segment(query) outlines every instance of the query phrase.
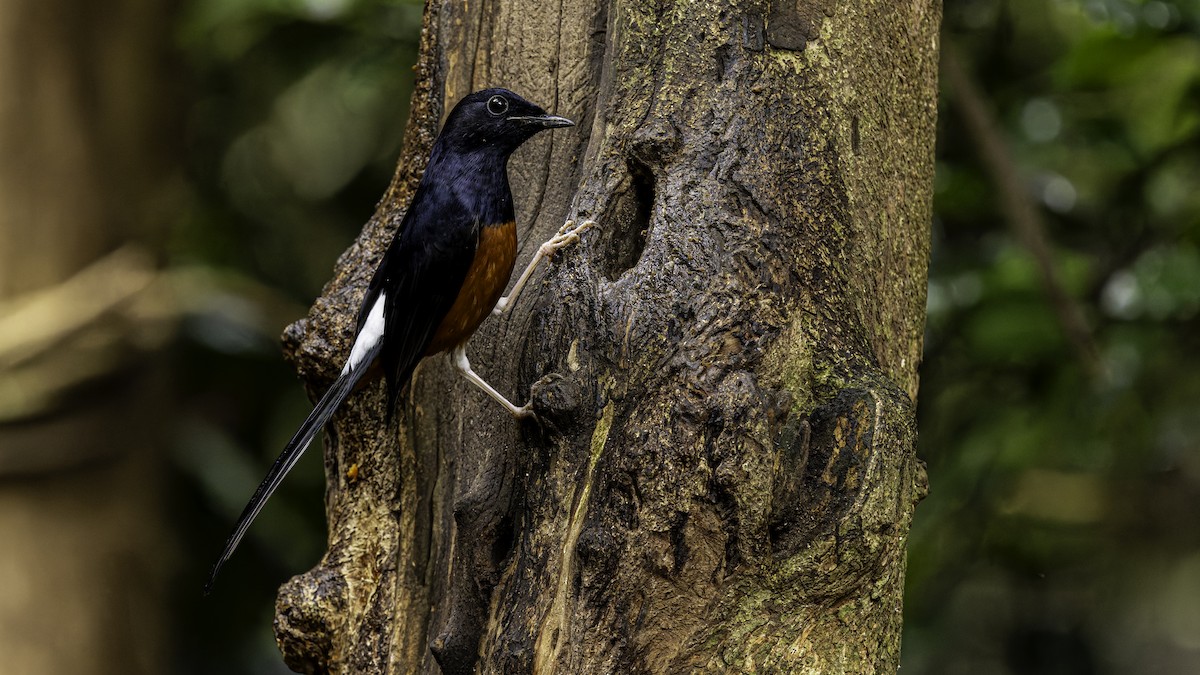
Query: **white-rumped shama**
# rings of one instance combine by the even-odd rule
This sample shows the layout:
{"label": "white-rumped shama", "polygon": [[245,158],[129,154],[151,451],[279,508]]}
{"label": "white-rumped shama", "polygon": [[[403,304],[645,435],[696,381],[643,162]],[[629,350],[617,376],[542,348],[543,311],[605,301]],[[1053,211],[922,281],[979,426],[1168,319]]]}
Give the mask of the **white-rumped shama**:
{"label": "white-rumped shama", "polygon": [[541,246],[507,298],[501,298],[515,265],[517,242],[513,201],[506,170],[510,153],[541,130],[574,125],[569,119],[555,116],[506,89],[493,88],[469,94],[455,106],[434,143],[426,169],[409,206],[366,291],[358,317],[354,341],[342,371],[293,436],[247,504],[212,571],[205,589],[209,590],[262,507],[311,442],[372,366],[380,365],[387,384],[389,416],[398,395],[423,357],[450,350],[454,367],[518,418],[534,414],[529,403],[517,408],[471,370],[464,344],[488,315],[508,309],[539,261],[573,242],[593,223],[567,223],[553,238]]}

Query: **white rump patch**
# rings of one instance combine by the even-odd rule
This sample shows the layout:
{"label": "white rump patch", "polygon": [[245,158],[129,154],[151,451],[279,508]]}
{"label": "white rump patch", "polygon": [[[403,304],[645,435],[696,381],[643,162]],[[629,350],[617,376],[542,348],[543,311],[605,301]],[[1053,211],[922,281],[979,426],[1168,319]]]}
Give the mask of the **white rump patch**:
{"label": "white rump patch", "polygon": [[383,337],[385,325],[384,319],[385,293],[380,293],[370,310],[366,320],[353,345],[350,356],[343,369],[343,374],[360,367],[367,355],[378,343]]}

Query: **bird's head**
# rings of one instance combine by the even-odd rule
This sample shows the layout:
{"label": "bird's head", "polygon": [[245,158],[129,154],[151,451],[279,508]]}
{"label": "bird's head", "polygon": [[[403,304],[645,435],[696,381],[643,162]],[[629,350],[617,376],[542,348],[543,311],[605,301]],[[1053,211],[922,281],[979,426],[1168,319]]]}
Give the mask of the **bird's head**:
{"label": "bird's head", "polygon": [[573,122],[565,118],[548,114],[541,108],[509,90],[500,88],[492,88],[475,92],[463,98],[450,113],[438,139],[457,152],[497,151],[506,156],[527,140],[540,131],[551,128],[573,126]]}

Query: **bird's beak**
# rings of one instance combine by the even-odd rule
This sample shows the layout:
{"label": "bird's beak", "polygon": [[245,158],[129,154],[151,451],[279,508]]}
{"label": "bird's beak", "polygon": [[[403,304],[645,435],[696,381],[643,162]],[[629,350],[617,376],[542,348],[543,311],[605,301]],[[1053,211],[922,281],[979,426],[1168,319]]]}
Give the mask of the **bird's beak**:
{"label": "bird's beak", "polygon": [[553,115],[546,114],[535,116],[519,116],[509,117],[510,120],[544,128],[554,128],[574,126],[574,122],[566,118]]}

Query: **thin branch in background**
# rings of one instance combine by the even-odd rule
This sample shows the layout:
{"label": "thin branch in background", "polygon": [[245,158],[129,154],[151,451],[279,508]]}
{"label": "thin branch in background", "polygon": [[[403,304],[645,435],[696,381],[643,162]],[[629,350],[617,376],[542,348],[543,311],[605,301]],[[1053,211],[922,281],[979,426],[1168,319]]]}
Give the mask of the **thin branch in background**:
{"label": "thin branch in background", "polygon": [[1008,224],[1018,239],[1035,261],[1043,288],[1053,307],[1064,334],[1073,346],[1078,359],[1093,378],[1102,379],[1107,377],[1094,337],[1080,306],[1068,293],[1055,267],[1052,251],[1040,209],[1031,197],[984,94],[964,68],[958,52],[948,43],[943,45],[942,74],[946,85],[976,147],[982,163],[998,190],[1000,208]]}

